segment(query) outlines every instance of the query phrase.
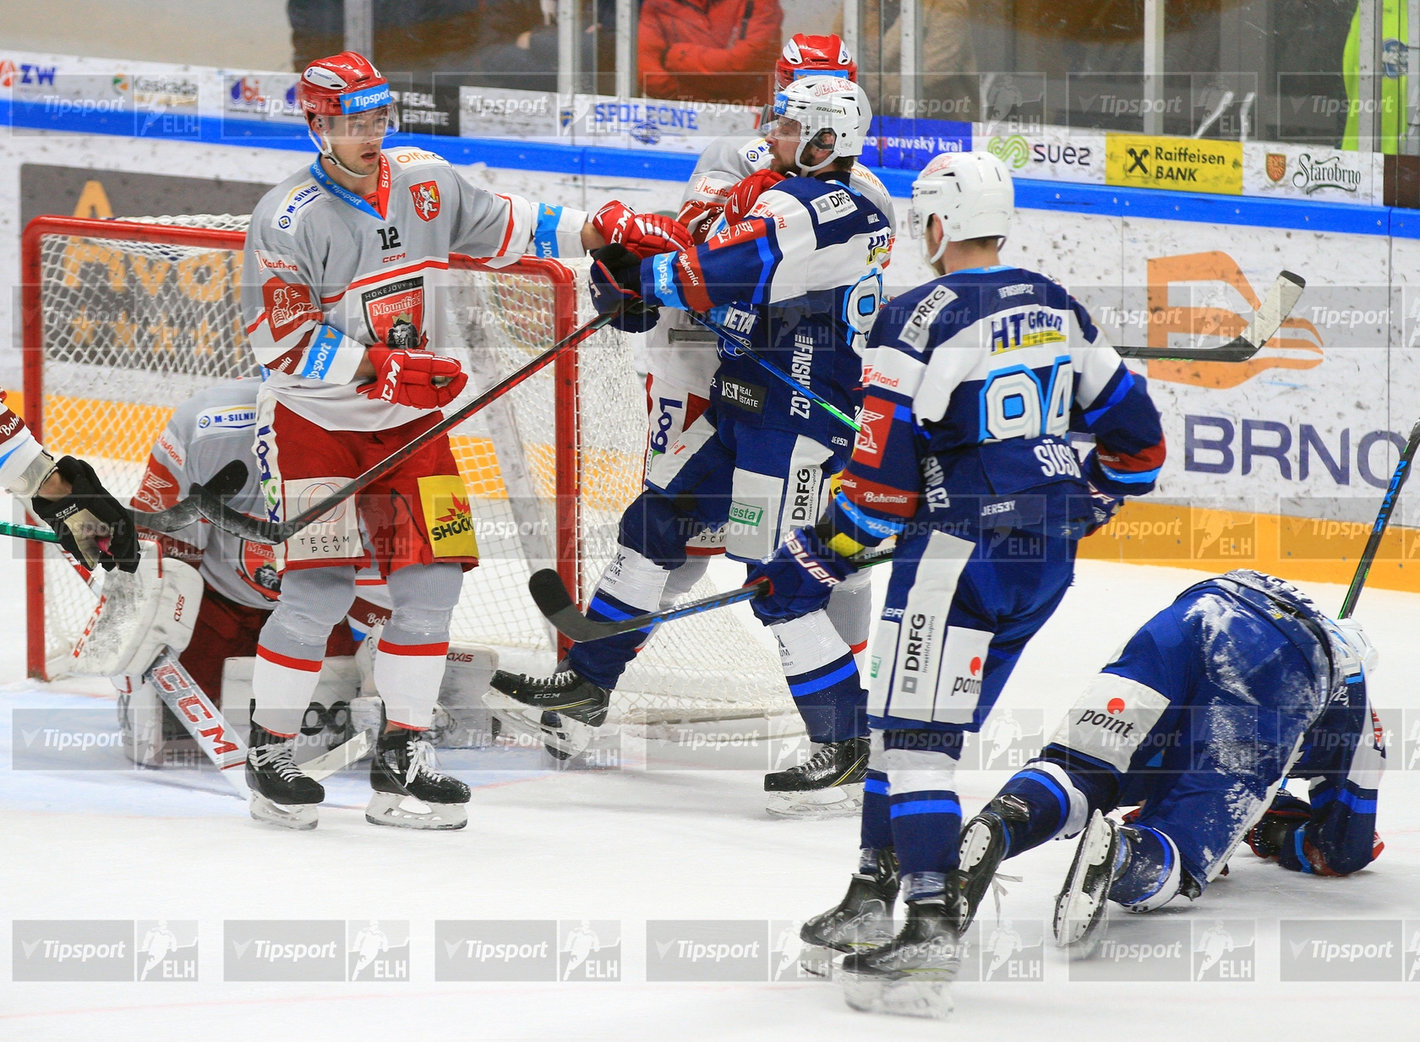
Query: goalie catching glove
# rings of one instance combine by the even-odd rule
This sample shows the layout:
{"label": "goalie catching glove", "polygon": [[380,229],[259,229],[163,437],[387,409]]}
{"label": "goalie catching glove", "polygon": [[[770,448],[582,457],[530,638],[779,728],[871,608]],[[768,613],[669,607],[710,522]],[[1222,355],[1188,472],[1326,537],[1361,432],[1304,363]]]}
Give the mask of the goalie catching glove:
{"label": "goalie catching glove", "polygon": [[36,495],[31,502],[31,510],[55,531],[63,548],[90,569],[100,565],[110,572],[116,567],[125,572],[133,573],[138,566],[139,551],[132,515],[102,486],[91,464],[71,456],[64,456],[55,465],[55,471],[70,485],[70,493],[58,499],[46,499]]}
{"label": "goalie catching glove", "polygon": [[832,589],[857,569],[852,561],[829,548],[813,528],[800,528],[792,531],[775,554],[749,571],[749,582],[767,578],[771,589],[750,602],[754,615],[766,624],[794,619],[825,607]]}
{"label": "goalie catching glove", "polygon": [[608,244],[620,244],[640,259],[658,254],[691,248],[694,244],[690,232],[674,219],[658,214],[638,213],[619,201],[614,200],[601,207],[589,221]]}
{"label": "goalie catching glove", "polygon": [[386,344],[369,346],[367,354],[376,371],[374,382],[360,385],[359,392],[372,400],[380,400],[424,410],[438,409],[452,402],[467,384],[468,377],[456,359],[431,353],[421,349],[427,341],[409,321],[399,320],[388,331]]}

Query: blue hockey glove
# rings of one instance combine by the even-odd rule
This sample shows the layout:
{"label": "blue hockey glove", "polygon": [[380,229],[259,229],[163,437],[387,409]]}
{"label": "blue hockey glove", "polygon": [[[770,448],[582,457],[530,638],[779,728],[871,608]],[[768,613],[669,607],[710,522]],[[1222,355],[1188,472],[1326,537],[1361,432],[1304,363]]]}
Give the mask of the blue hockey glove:
{"label": "blue hockey glove", "polygon": [[1249,831],[1246,837],[1247,844],[1257,856],[1266,860],[1271,860],[1277,857],[1283,846],[1291,842],[1294,831],[1311,821],[1311,808],[1308,803],[1284,791],[1280,791],[1276,795],[1271,806]]}
{"label": "blue hockey glove", "polygon": [[659,315],[658,309],[649,305],[642,296],[641,258],[621,244],[613,243],[591,252],[593,262],[590,272],[590,294],[592,303],[599,315],[620,310],[620,314],[612,323],[615,327],[630,332],[644,332],[655,325]]}
{"label": "blue hockey glove", "polygon": [[825,545],[813,528],[800,528],[792,531],[774,555],[751,570],[749,580],[768,578],[771,589],[750,602],[754,615],[766,624],[793,619],[823,608],[827,603],[832,589],[856,569],[854,564]]}
{"label": "blue hockey glove", "polygon": [[1090,484],[1090,506],[1093,518],[1083,534],[1087,537],[1094,534],[1107,525],[1118,511],[1122,503],[1122,499],[1110,495],[1098,489],[1094,484]]}

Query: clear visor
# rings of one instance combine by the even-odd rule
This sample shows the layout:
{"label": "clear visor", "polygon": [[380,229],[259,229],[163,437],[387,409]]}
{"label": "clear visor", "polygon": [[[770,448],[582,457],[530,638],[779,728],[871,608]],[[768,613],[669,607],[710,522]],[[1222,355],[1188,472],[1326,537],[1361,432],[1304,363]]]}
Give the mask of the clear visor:
{"label": "clear visor", "polygon": [[925,192],[914,185],[909,216],[909,223],[910,233],[913,238],[921,240],[925,239],[927,226],[931,211],[929,203],[930,198],[936,194],[935,192]]}
{"label": "clear visor", "polygon": [[390,133],[398,132],[398,118],[396,109],[391,104],[363,112],[321,117],[325,120],[326,136],[336,140],[381,140]]}

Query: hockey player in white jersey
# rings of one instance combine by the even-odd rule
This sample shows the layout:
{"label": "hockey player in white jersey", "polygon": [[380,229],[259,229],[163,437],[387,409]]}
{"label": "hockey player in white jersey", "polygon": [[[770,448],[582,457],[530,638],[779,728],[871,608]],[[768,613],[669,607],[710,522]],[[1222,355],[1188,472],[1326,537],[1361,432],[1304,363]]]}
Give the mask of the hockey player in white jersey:
{"label": "hockey player in white jersey", "polygon": [[[396,114],[387,81],[363,56],[347,51],[309,64],[296,91],[319,157],[266,195],[253,212],[245,250],[242,292],[243,314],[252,348],[268,375],[259,403],[255,443],[266,516],[278,522],[428,431],[468,381],[457,360],[437,354],[442,338],[436,295],[452,251],[509,263],[525,254],[577,256],[610,240],[636,247],[639,236],[674,226],[668,219],[630,215],[625,207],[604,207],[595,222],[581,211],[473,188],[440,156],[417,148],[382,148]],[[446,436],[428,442],[352,504],[341,504],[275,550],[283,595],[262,631],[253,681],[255,700],[248,770],[253,816],[290,827],[313,828],[324,789],[296,769],[289,747],[316,682],[328,635],[353,600],[356,567],[367,563],[359,522],[368,530],[372,555],[387,580],[394,611],[375,652],[374,675],[388,718],[370,774],[375,791],[365,814],[371,823],[433,829],[461,828],[466,822],[467,785],[434,769],[426,738],[447,650],[450,618],[466,571],[478,560],[464,489]]]}
{"label": "hockey player in white jersey", "polygon": [[[817,947],[849,953],[838,967],[849,1004],[859,1009],[939,1016],[950,1008],[947,987],[957,969],[958,892],[947,884],[956,869],[961,812],[953,778],[966,733],[979,731],[1026,644],[1057,607],[1073,577],[1076,540],[1106,520],[1116,497],[1151,491],[1165,454],[1159,417],[1143,386],[1101,336],[1086,311],[1062,286],[1040,273],[1001,264],[1000,251],[1013,214],[1013,186],[1004,165],[987,153],[946,153],[930,162],[913,185],[912,220],[937,277],[885,304],[869,335],[860,431],[831,507],[816,526],[796,528],[775,555],[751,573],[773,587],[751,604],[760,618],[778,622],[821,610],[832,588],[854,570],[852,556],[895,535],[897,541],[884,609],[873,638],[868,704],[873,746],[864,799],[858,870],[840,904],[804,924],[802,939]],[[1081,462],[1067,438],[1071,429],[1095,435],[1097,447]],[[906,920],[894,936],[890,911],[900,890],[906,901]]]}
{"label": "hockey player in white jersey", "polygon": [[132,517],[100,483],[91,465],[70,455],[56,460],[34,436],[21,417],[5,405],[5,392],[0,388],[0,487],[28,501],[31,511],[47,523],[56,533],[63,548],[87,567],[135,572],[140,556]]}
{"label": "hockey player in white jersey", "polygon": [[[853,412],[860,393],[862,340],[881,299],[881,271],[893,238],[888,216],[850,182],[871,114],[861,88],[844,78],[816,76],[790,83],[776,98],[777,121],[767,138],[781,168],[794,173],[762,193],[748,216],[694,249],[639,261],[612,247],[597,252],[592,279],[600,311],[626,299],[630,311],[676,309],[707,313],[841,411]],[[727,338],[722,342],[711,404],[653,467],[644,491],[622,517],[616,553],[589,603],[592,618],[620,618],[661,608],[674,593],[669,579],[686,559],[686,536],[727,523],[726,554],[737,562],[758,562],[800,520],[818,516],[827,498],[828,477],[840,470],[851,444],[851,427],[777,380]],[[866,766],[864,691],[851,649],[822,610],[774,629],[788,683],[809,735],[821,748],[804,764],[765,778],[773,809],[794,813],[805,806],[841,803]],[[604,719],[611,689],[647,635],[634,633],[573,646],[564,669],[547,678],[495,673],[493,687],[518,703],[596,725]]]}

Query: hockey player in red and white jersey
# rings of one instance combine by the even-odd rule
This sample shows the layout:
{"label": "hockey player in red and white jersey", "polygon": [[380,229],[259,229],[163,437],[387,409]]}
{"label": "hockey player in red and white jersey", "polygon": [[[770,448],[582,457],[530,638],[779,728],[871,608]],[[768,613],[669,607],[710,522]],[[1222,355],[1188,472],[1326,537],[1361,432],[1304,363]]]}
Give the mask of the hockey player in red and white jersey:
{"label": "hockey player in red and white jersey", "polygon": [[[320,156],[264,196],[252,216],[245,249],[242,296],[247,335],[268,377],[259,400],[255,445],[265,514],[278,522],[426,432],[468,381],[457,360],[436,354],[441,342],[438,288],[454,251],[508,264],[525,254],[575,256],[614,240],[636,249],[648,234],[684,237],[669,219],[635,215],[613,203],[592,218],[580,211],[473,188],[440,156],[421,149],[381,147],[396,118],[388,83],[367,59],[352,51],[311,62],[301,76],[296,93]],[[464,490],[446,437],[437,437],[364,492],[355,509],[344,503],[276,549],[276,566],[283,574],[281,599],[262,630],[253,682],[255,702],[248,768],[253,817],[296,828],[314,827],[323,787],[298,772],[289,749],[318,674],[327,638],[354,598],[356,568],[367,561],[358,521],[365,521],[374,560],[386,578],[394,610],[376,651],[373,673],[389,718],[370,773],[374,793],[365,815],[372,823],[449,830],[466,824],[467,785],[434,769],[425,735],[442,675],[452,611],[477,552]]]}
{"label": "hockey player in red and white jersey", "polygon": [[70,455],[57,460],[41,445],[19,415],[5,405],[6,393],[0,388],[0,487],[29,501],[30,510],[55,530],[62,547],[89,568],[120,569],[131,573],[137,569],[139,550],[132,518],[99,481],[91,465]]}

